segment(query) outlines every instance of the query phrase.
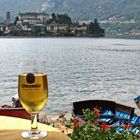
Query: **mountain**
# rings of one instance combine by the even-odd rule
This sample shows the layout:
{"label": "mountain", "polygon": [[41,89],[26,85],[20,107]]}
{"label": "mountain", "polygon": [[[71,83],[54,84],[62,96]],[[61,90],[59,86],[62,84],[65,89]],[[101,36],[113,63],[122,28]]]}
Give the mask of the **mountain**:
{"label": "mountain", "polygon": [[87,20],[87,19],[89,20],[97,18],[98,19],[106,19],[112,17],[118,18],[121,19],[121,18],[126,19],[140,19],[140,0],[46,0],[46,2],[44,2],[44,10],[47,12],[54,12],[58,13],[60,12],[65,13],[63,12],[67,13],[73,17],[77,19]]}
{"label": "mountain", "polygon": [[56,13],[66,13],[75,19],[86,20],[91,20],[96,18],[99,19],[107,19],[113,17],[113,18],[122,19],[129,19],[127,20],[134,19],[140,19],[140,0],[0,0],[0,20],[4,20],[5,18],[6,12],[9,11],[11,12],[13,18],[20,12],[30,12],[34,11],[35,12],[39,12],[43,11],[51,14],[51,13],[55,12]]}

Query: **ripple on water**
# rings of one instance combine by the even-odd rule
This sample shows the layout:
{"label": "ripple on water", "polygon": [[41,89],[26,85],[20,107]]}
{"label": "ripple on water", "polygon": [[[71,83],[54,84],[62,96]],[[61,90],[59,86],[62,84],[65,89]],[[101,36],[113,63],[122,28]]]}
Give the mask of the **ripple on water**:
{"label": "ripple on water", "polygon": [[80,100],[97,99],[105,99],[112,100],[129,105],[134,106],[133,97],[137,95],[136,91],[140,90],[140,40],[106,39],[76,38],[60,38],[28,39],[24,39],[0,39],[0,61],[1,59],[0,68],[0,104],[11,104],[11,98],[17,91],[17,85],[19,69],[19,65],[22,60],[26,59],[26,60],[34,58],[43,60],[47,62],[46,70],[48,75],[49,93],[49,97],[48,102],[44,109],[46,111],[49,113],[56,113],[67,110],[70,111],[72,110],[72,102]]}

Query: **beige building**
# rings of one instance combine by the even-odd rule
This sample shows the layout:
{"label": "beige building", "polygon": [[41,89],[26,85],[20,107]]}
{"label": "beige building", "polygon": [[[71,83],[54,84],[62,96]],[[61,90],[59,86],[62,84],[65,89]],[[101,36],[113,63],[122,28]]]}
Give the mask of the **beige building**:
{"label": "beige building", "polygon": [[1,24],[0,25],[0,31],[4,31],[5,25]]}
{"label": "beige building", "polygon": [[47,26],[47,30],[53,32],[61,31],[64,32],[68,30],[68,24],[61,24],[53,23],[48,25]]}
{"label": "beige building", "polygon": [[85,26],[75,27],[76,26],[73,27],[74,26],[70,27],[71,32],[75,33],[78,32],[83,32],[83,34],[86,34],[87,30],[87,26]]}
{"label": "beige building", "polygon": [[18,17],[19,17],[19,19],[18,23],[22,23],[20,24],[24,23],[28,23],[27,22],[30,24],[45,24],[48,19],[49,21],[49,15],[45,13],[37,13],[34,12],[30,13],[20,13]]}

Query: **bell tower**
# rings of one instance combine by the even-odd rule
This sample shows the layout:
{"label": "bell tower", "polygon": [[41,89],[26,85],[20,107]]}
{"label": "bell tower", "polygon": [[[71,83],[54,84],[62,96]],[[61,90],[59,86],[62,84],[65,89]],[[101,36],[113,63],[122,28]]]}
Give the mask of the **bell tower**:
{"label": "bell tower", "polygon": [[8,11],[6,14],[6,20],[5,22],[8,26],[11,22],[11,13]]}

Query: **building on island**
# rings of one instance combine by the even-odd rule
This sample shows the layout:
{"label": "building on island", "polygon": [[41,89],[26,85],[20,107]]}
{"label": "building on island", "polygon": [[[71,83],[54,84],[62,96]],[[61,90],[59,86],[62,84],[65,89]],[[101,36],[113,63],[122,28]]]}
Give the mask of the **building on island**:
{"label": "building on island", "polygon": [[32,25],[32,28],[31,29],[34,36],[45,36],[46,34],[47,29],[46,31],[46,25],[40,24],[35,24],[37,25]]}
{"label": "building on island", "polygon": [[7,28],[5,24],[1,23],[0,24],[0,32],[5,32],[3,31],[7,30]]}
{"label": "building on island", "polygon": [[73,26],[75,27],[71,26],[70,29],[73,33],[79,33],[86,34],[87,32],[87,26],[75,26],[77,27]]}
{"label": "building on island", "polygon": [[18,19],[18,23],[22,24],[25,23],[29,22],[28,23],[33,25],[36,24],[45,24],[48,19],[49,21],[49,15],[45,13],[38,13],[34,12],[30,13],[32,12],[28,12],[26,13],[21,13],[18,15],[19,21]]}
{"label": "building on island", "polygon": [[69,26],[67,25],[69,24],[60,24],[56,23],[52,23],[47,25],[47,30],[55,33],[59,31],[62,32],[60,31],[66,32],[67,31]]}
{"label": "building on island", "polygon": [[11,13],[8,11],[6,14],[6,18],[5,23],[6,25],[10,25],[11,23]]}
{"label": "building on island", "polygon": [[22,24],[21,27],[23,31],[31,31],[31,25],[27,22],[26,22]]}

